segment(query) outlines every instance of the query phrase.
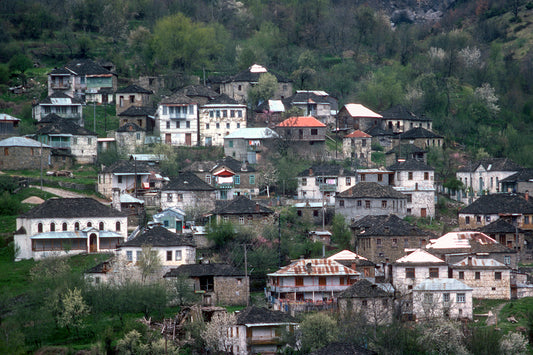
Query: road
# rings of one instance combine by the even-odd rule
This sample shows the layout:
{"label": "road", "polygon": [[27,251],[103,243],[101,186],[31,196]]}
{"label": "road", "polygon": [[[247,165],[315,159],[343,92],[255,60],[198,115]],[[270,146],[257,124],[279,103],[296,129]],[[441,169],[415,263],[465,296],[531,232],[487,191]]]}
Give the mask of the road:
{"label": "road", "polygon": [[[60,197],[65,198],[74,198],[87,197],[91,197],[103,203],[110,203],[107,200],[93,196],[89,196],[87,195],[81,194],[67,190],[62,189],[43,186],[42,190],[53,194]],[[34,185],[31,185],[30,187],[39,189],[42,187]]]}

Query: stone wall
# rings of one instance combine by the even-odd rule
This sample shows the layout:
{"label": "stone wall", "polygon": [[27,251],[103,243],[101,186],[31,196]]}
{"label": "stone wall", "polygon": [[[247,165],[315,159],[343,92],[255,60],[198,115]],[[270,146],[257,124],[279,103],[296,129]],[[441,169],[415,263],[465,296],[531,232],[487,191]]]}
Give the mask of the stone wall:
{"label": "stone wall", "polygon": [[214,279],[214,283],[215,303],[225,305],[246,305],[249,295],[249,278],[242,276],[216,276]]}
{"label": "stone wall", "polygon": [[[492,299],[511,299],[510,278],[510,269],[464,269],[454,268],[452,277],[473,288],[473,298]],[[498,272],[501,274],[501,279],[495,279],[495,273]],[[464,279],[459,278],[459,272],[463,272],[464,276]],[[476,272],[479,272],[480,279],[475,279]]]}
{"label": "stone wall", "polygon": [[3,147],[0,151],[0,170],[19,170],[28,169],[32,170],[37,169],[42,165],[43,169],[47,169],[50,161],[51,153],[51,148],[42,148],[42,159],[40,152],[41,148],[21,147]]}

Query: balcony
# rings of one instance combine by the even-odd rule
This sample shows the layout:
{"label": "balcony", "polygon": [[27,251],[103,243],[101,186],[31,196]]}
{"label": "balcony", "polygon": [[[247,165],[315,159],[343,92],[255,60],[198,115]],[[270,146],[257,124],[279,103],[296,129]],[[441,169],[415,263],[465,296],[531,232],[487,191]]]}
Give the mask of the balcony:
{"label": "balcony", "polygon": [[55,90],[66,90],[70,88],[71,87],[70,83],[60,83],[52,82],[51,84],[51,88]]}
{"label": "balcony", "polygon": [[279,293],[297,292],[341,292],[348,288],[348,287],[352,285],[346,284],[348,285],[324,285],[326,286],[318,285],[292,286],[280,286],[270,285],[271,292],[281,292]]}
{"label": "balcony", "polygon": [[265,336],[261,337],[255,336],[251,338],[247,338],[247,344],[251,346],[256,345],[275,345],[280,344],[281,338],[277,336],[274,337],[270,336]]}
{"label": "balcony", "polygon": [[215,188],[220,189],[230,189],[234,188],[234,184],[232,183],[216,183],[215,186]]}
{"label": "balcony", "polygon": [[179,114],[174,113],[170,114],[169,113],[169,118],[173,120],[186,120],[187,118],[187,114],[182,114],[184,113]]}
{"label": "balcony", "polygon": [[322,192],[336,192],[337,188],[337,185],[333,184],[330,184],[322,183],[320,184],[319,185],[319,190]]}

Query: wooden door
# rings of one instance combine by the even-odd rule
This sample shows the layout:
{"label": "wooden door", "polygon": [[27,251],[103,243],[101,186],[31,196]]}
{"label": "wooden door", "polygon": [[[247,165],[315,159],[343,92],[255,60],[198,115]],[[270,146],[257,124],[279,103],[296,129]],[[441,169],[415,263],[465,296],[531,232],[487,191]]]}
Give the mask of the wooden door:
{"label": "wooden door", "polygon": [[167,133],[166,135],[165,133],[165,143],[170,144],[171,144],[171,134]]}
{"label": "wooden door", "polygon": [[427,212],[426,208],[421,208],[421,217],[427,217]]}
{"label": "wooden door", "polygon": [[89,246],[90,244],[90,252],[92,253],[97,252],[97,238],[96,234],[91,234],[90,237]]}
{"label": "wooden door", "polygon": [[185,145],[190,146],[192,145],[192,140],[191,133],[186,133],[185,136]]}

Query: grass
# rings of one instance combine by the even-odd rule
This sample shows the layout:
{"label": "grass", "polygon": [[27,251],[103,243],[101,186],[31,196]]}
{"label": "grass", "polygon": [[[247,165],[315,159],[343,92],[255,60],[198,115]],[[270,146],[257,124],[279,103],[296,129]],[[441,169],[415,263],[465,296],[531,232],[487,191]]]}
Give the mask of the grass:
{"label": "grass", "polygon": [[105,105],[99,105],[87,104],[83,109],[84,127],[89,130],[97,133],[99,137],[107,137],[106,131],[112,130],[116,130],[119,126],[119,121],[116,114],[115,106],[111,104]]}
{"label": "grass", "polygon": [[[528,328],[528,323],[533,322],[533,297],[528,297],[509,301],[505,304],[501,310],[498,318],[499,320],[498,325],[502,330],[507,331],[514,331],[518,327],[523,327]],[[517,321],[517,323],[511,323],[506,320],[510,317],[514,317]]]}
{"label": "grass", "polygon": [[[47,176],[43,171],[43,179],[48,181],[59,182],[66,182],[91,185],[96,183],[98,174],[96,168],[92,166],[90,167],[80,167],[76,166],[69,170],[73,172],[73,178],[69,177]],[[40,170],[5,170],[4,173],[13,176],[20,176],[34,178],[40,178],[41,174]]]}

